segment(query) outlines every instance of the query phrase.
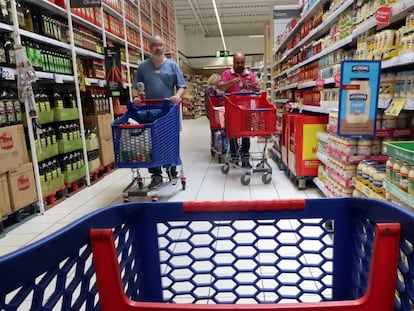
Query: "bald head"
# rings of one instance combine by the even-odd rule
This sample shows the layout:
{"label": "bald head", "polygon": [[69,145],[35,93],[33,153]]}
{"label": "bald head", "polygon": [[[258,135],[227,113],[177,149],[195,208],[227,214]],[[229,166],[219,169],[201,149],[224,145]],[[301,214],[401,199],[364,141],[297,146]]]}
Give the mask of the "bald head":
{"label": "bald head", "polygon": [[245,57],[244,53],[238,52],[236,52],[233,57],[233,67],[235,72],[239,74],[242,74],[245,68]]}

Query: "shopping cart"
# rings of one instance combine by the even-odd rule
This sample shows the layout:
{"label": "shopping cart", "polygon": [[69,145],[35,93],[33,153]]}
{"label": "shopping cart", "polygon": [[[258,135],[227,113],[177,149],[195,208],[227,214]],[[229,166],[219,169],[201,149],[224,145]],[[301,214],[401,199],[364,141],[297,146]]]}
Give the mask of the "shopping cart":
{"label": "shopping cart", "polygon": [[225,102],[224,95],[220,95],[216,96],[212,95],[208,99],[208,103],[207,107],[209,119],[211,136],[211,143],[210,147],[211,151],[211,156],[213,157],[217,156],[218,163],[222,163],[227,151],[227,140],[225,135],[224,122],[224,110]]}
{"label": "shopping cart", "polygon": [[[43,239],[0,258],[0,310],[145,310],[309,310],[410,311],[414,303],[413,283],[414,279],[414,215],[412,211],[382,200],[355,198],[326,199],[214,202],[162,202],[128,203],[103,208],[84,217]],[[325,226],[328,221],[332,221],[332,227]]]}
{"label": "shopping cart", "polygon": [[[157,99],[155,100],[145,100],[143,106],[136,106],[129,102],[127,104],[127,112],[120,118],[114,121],[112,126],[115,160],[115,166],[118,168],[131,168],[132,174],[132,182],[123,190],[124,202],[128,202],[132,196],[149,196],[153,201],[157,201],[159,194],[169,188],[177,186],[178,180],[180,180],[183,191],[187,185],[184,177],[180,159],[179,122],[179,110],[177,104],[171,104],[168,99]],[[152,189],[145,188],[145,180],[140,173],[139,168],[150,168],[152,167],[164,167],[167,172],[167,177],[164,178],[164,183],[159,187]],[[171,167],[180,165],[180,170],[175,174]]]}
{"label": "shopping cart", "polygon": [[230,169],[230,164],[240,167],[240,161],[245,162],[252,162],[252,169],[247,169],[241,177],[241,185],[247,185],[250,183],[251,175],[255,173],[262,173],[262,182],[266,184],[270,183],[272,178],[272,169],[267,160],[266,154],[267,146],[267,137],[275,132],[276,128],[276,108],[267,99],[267,92],[260,93],[232,93],[228,96],[224,96],[225,104],[225,120],[226,136],[230,145],[230,139],[238,139],[244,137],[251,137],[255,136],[266,137],[262,152],[250,152],[247,156],[242,154],[237,150],[236,156],[230,154],[230,147],[227,149],[226,158],[226,162],[221,169],[224,174],[228,173]]}

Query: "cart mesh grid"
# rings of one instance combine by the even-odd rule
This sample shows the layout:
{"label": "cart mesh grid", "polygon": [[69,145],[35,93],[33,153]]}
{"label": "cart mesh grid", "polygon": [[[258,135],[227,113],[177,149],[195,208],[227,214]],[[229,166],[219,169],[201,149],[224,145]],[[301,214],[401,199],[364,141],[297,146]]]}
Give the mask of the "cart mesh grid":
{"label": "cart mesh grid", "polygon": [[[142,168],[159,166],[176,165],[181,164],[179,149],[179,112],[177,104],[170,104],[169,100],[163,100],[158,105],[154,103],[139,107],[135,107],[128,103],[128,110],[121,118],[113,122],[112,127],[114,145],[115,163],[116,167],[121,168]],[[129,117],[141,123],[137,125],[127,125]]]}
{"label": "cart mesh grid", "polygon": [[[382,201],[358,199],[306,199],[306,209],[296,211],[224,212],[190,213],[183,211],[183,203],[131,203],[108,207],[90,214],[40,241],[0,258],[0,274],[5,281],[0,282],[0,310],[99,310],[99,301],[91,253],[89,231],[93,228],[113,228],[119,264],[126,295],[132,299],[140,301],[210,303],[261,303],[295,301],[315,301],[353,299],[360,297],[366,290],[375,222],[397,222],[401,224],[402,235],[395,310],[411,310],[414,296],[413,289],[413,256],[412,242],[414,238],[413,214],[399,207]],[[333,230],[326,227],[326,220],[333,220]]]}

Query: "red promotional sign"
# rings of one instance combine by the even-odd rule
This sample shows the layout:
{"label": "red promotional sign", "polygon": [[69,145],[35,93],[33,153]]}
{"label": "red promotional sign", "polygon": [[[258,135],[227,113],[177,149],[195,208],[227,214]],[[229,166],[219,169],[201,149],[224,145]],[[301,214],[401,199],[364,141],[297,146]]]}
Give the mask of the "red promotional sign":
{"label": "red promotional sign", "polygon": [[325,81],[324,79],[320,78],[319,77],[316,81],[316,87],[320,89],[322,89],[324,87]]}
{"label": "red promotional sign", "polygon": [[340,85],[341,78],[341,74],[339,73],[340,72],[336,73],[334,77],[335,85],[338,86]]}
{"label": "red promotional sign", "polygon": [[388,6],[381,6],[383,7],[378,7],[375,13],[375,19],[377,20],[378,26],[376,27],[381,28],[386,26],[390,23],[390,19],[392,14],[392,8]]}

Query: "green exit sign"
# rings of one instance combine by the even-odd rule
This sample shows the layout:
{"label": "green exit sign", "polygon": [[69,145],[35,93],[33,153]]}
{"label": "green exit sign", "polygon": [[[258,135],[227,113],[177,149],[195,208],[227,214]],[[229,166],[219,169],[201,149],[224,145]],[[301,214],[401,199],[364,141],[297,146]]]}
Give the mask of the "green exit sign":
{"label": "green exit sign", "polygon": [[226,50],[221,50],[216,52],[216,57],[226,57],[230,56],[230,51]]}

